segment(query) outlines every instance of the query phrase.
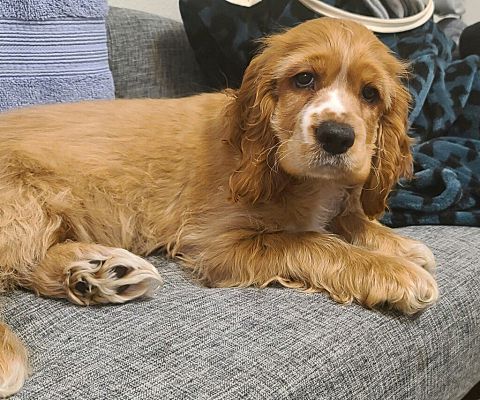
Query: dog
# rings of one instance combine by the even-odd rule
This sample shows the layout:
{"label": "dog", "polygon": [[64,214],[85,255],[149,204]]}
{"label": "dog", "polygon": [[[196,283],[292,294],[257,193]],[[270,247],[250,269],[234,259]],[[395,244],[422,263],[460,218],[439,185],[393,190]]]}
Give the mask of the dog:
{"label": "dog", "polygon": [[[247,68],[240,89],[178,99],[97,101],[36,107],[4,113],[0,119],[0,292],[4,293],[15,287],[23,287],[41,296],[65,298],[78,305],[121,303],[149,294],[162,283],[157,269],[141,257],[161,249],[179,261],[209,287],[263,287],[274,283],[301,290],[327,293],[340,304],[354,301],[368,308],[386,306],[411,315],[436,302],[438,291],[433,271],[436,262],[432,253],[423,243],[401,236],[376,221],[386,208],[386,198],[400,177],[412,176],[412,159],[407,124],[410,97],[402,81],[409,72],[368,29],[354,22],[321,17],[265,39],[261,50]],[[28,374],[27,350],[6,324],[0,324],[0,395],[6,396],[19,390]]]}

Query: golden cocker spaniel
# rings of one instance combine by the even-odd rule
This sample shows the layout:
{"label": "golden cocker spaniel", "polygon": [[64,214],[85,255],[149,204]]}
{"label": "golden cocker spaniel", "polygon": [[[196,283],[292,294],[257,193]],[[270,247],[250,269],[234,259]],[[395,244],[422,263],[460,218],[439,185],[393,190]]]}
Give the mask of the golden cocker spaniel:
{"label": "golden cocker spaniel", "polygon": [[[436,301],[439,291],[431,273],[436,261],[426,245],[401,236],[375,221],[385,209],[387,196],[400,177],[411,175],[410,141],[406,133],[409,95],[401,81],[407,70],[370,31],[356,23],[325,18],[311,21],[266,39],[262,50],[250,63],[240,89],[179,99],[98,101],[39,107],[5,113],[0,119],[0,293],[19,285],[43,296],[65,298],[77,304],[121,303],[149,293],[162,282],[156,268],[140,257],[161,249],[179,260],[207,285],[221,287],[279,284],[296,289],[327,292],[335,301],[346,303],[355,301],[367,307],[386,305],[411,315]],[[0,396],[18,392],[28,372],[26,349],[7,327],[0,323]]]}

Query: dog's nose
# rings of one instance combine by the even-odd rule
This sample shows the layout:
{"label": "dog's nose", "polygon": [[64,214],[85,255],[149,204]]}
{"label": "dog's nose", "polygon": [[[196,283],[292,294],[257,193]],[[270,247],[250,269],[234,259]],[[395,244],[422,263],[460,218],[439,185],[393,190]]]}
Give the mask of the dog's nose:
{"label": "dog's nose", "polygon": [[355,139],[354,130],[350,125],[333,121],[324,121],[316,129],[316,137],[318,141],[322,146],[324,150],[331,154],[341,154],[346,152],[353,144]]}

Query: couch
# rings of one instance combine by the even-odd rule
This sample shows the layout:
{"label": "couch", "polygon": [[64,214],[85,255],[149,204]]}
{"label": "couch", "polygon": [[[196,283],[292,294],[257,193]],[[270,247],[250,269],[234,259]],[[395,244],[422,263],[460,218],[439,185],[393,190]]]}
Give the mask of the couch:
{"label": "couch", "polygon": [[[13,400],[122,399],[266,399],[445,400],[461,399],[480,379],[480,229],[448,226],[417,226],[398,229],[399,233],[422,240],[430,246],[438,261],[437,274],[441,297],[438,303],[415,317],[407,317],[394,312],[365,309],[357,305],[339,305],[324,294],[308,294],[279,287],[236,289],[215,289],[201,286],[176,263],[157,255],[149,258],[160,270],[166,284],[152,297],[123,305],[82,308],[64,301],[36,297],[30,292],[18,290],[8,297],[4,312],[7,322],[27,345],[31,353],[32,375]],[[206,86],[187,41],[181,23],[141,12],[112,8],[108,20],[109,53],[117,97],[176,97],[205,90]]]}

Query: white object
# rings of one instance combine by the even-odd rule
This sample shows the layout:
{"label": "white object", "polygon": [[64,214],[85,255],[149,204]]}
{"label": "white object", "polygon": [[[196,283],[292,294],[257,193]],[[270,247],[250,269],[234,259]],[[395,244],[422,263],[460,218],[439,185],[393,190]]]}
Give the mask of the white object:
{"label": "white object", "polygon": [[378,33],[391,33],[402,32],[414,29],[428,21],[432,16],[434,12],[434,5],[433,0],[428,0],[428,3],[424,9],[419,13],[405,18],[385,19],[365,16],[348,12],[329,5],[318,0],[298,0],[306,7],[317,13],[328,17],[349,19],[355,21],[364,25],[371,30]]}
{"label": "white object", "polygon": [[250,7],[258,3],[263,0],[225,0],[228,2],[233,4],[242,6],[246,7]]}
{"label": "white object", "polygon": [[[414,15],[408,17],[402,18],[384,19],[356,14],[336,8],[325,3],[319,0],[298,0],[306,7],[315,12],[321,15],[334,18],[342,18],[352,20],[362,24],[371,30],[378,33],[392,33],[408,31],[418,27],[422,25],[430,19],[434,13],[434,4],[433,0],[429,0],[425,8],[420,12]],[[246,7],[250,7],[258,3],[263,0],[225,0],[230,3]]]}

